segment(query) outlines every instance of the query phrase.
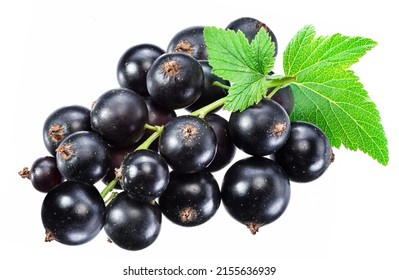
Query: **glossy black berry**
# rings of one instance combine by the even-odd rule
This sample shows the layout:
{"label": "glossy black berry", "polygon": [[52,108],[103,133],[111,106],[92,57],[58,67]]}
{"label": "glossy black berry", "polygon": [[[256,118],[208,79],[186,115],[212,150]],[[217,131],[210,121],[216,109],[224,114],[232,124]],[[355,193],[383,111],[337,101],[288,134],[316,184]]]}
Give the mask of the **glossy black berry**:
{"label": "glossy black berry", "polygon": [[207,122],[200,118],[192,116],[179,116],[170,121],[164,128],[159,139],[159,151],[171,168],[180,173],[191,173],[198,172],[205,169],[212,161],[216,153],[216,136],[212,128]]}
{"label": "glossy black berry", "polygon": [[18,174],[23,178],[28,178],[31,182],[33,187],[37,190],[41,192],[47,193],[48,192],[57,185],[63,181],[63,178],[57,167],[57,165],[55,157],[49,156],[44,156],[46,157],[41,157],[37,159],[32,163],[31,168],[25,168]]}
{"label": "glossy black berry", "polygon": [[[286,86],[288,87],[281,88],[275,92],[271,98],[271,99],[279,104],[284,108],[288,115],[289,117],[293,111],[294,107],[294,96],[291,86]],[[270,93],[273,89],[270,89],[269,92]]]}
{"label": "glossy black berry", "polygon": [[134,91],[143,96],[147,96],[149,95],[146,84],[146,76],[149,69],[156,58],[165,53],[165,51],[159,47],[155,45],[151,44],[140,44],[132,47],[125,51],[119,60],[117,67],[117,79],[120,86],[126,88],[130,89]]}
{"label": "glossy black berry", "polygon": [[204,39],[203,33],[204,27],[202,26],[193,26],[184,29],[178,32],[171,40],[168,45],[167,50],[168,53],[176,52],[183,53],[193,56],[197,60],[208,60],[208,55]]}
{"label": "glossy black berry", "polygon": [[144,202],[133,199],[125,192],[121,192],[107,205],[106,210],[105,222],[104,229],[106,234],[113,243],[122,248],[128,250],[141,250],[151,245],[157,238],[160,232],[161,227],[162,215],[160,208],[156,202]]}
{"label": "glossy black berry", "polygon": [[282,166],[291,180],[298,182],[310,182],[320,177],[327,169],[334,158],[333,152],[329,141],[325,134],[316,126],[310,123],[304,122],[291,122],[291,133],[286,143],[275,155],[275,161]]}
{"label": "glossy black berry", "polygon": [[264,28],[271,38],[271,41],[274,42],[275,46],[275,57],[277,54],[277,39],[275,35],[270,28],[264,23],[256,19],[249,17],[243,17],[230,22],[226,28],[237,32],[239,30],[243,32],[247,39],[248,39],[250,43],[254,38],[261,28]]}
{"label": "glossy black berry", "polygon": [[45,241],[50,241],[54,240],[67,245],[78,245],[86,243],[94,238],[101,230],[104,224],[105,210],[105,204],[98,190],[92,185],[83,182],[73,181],[65,181],[57,186],[47,193],[42,204],[41,213],[41,217],[46,233]]}
{"label": "glossy black berry", "polygon": [[156,152],[152,150],[138,150],[127,155],[124,159],[120,168],[120,177],[119,181],[124,191],[136,199],[144,201],[150,201],[159,197],[165,190],[169,181],[169,170],[166,161]]}
{"label": "glossy black berry", "polygon": [[[200,60],[199,62],[203,70],[204,76],[204,85],[202,93],[198,100],[191,105],[186,108],[188,111],[192,112],[201,108],[227,95],[227,90],[218,86],[213,85],[214,82],[218,82],[227,86],[229,86],[228,82],[218,77],[212,73],[212,68],[207,60]],[[221,108],[221,106],[212,111],[215,112]]]}
{"label": "glossy black berry", "polygon": [[215,156],[213,160],[210,165],[206,169],[207,171],[214,172],[218,171],[227,166],[233,159],[236,153],[236,148],[234,144],[231,139],[228,128],[228,121],[219,115],[212,113],[206,114],[205,120],[212,128],[215,133],[217,141],[217,147]]}
{"label": "glossy black berry", "polygon": [[100,136],[93,132],[83,131],[71,134],[62,141],[57,149],[56,159],[57,161],[57,167],[65,179],[81,181],[94,184],[104,177],[110,167],[110,163],[111,159],[108,145]]}
{"label": "glossy black berry", "polygon": [[85,107],[77,105],[72,105],[59,108],[54,111],[49,115],[45,121],[43,128],[43,137],[44,143],[47,149],[51,155],[55,156],[56,152],[55,151],[62,140],[69,135],[75,132],[80,131],[91,131],[90,114],[90,110]]}
{"label": "glossy black berry", "polygon": [[111,145],[119,147],[132,145],[142,137],[144,133],[144,126],[148,120],[148,112],[146,106],[142,97],[133,91],[128,89],[121,88],[104,92],[96,101],[91,112],[91,125],[94,131],[100,135]]}
{"label": "glossy black berry", "polygon": [[241,112],[234,112],[230,115],[229,124],[229,133],[234,143],[238,148],[251,155],[258,156],[263,156],[271,154],[275,152],[282,147],[288,138],[290,130],[290,120],[285,110],[276,102],[267,98],[262,100],[257,104],[251,106]]}
{"label": "glossy black berry", "polygon": [[179,225],[188,227],[203,224],[213,217],[220,205],[221,197],[219,186],[217,182],[211,173],[203,171],[198,173],[190,174],[179,174],[172,171],[170,175],[170,181],[166,190],[159,199],[159,203],[162,213],[171,221]]}
{"label": "glossy black berry", "polygon": [[269,159],[261,157],[250,157],[238,161],[231,166],[225,174],[221,188],[222,202],[227,211],[234,219],[248,227],[253,235],[256,233],[260,227],[273,222],[279,218],[286,209],[290,199],[290,183],[288,178],[283,169],[273,161]]}
{"label": "glossy black berry", "polygon": [[199,62],[191,56],[183,53],[166,53],[155,60],[148,72],[147,77],[147,88],[152,99],[164,107],[170,109],[177,109],[184,108],[194,103],[200,96],[202,92],[204,84],[204,76],[202,68]]}

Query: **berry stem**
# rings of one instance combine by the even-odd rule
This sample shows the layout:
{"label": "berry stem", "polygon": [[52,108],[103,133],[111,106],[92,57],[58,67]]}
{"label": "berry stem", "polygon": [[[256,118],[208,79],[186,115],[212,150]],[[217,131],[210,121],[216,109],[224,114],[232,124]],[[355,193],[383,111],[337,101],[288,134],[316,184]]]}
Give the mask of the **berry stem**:
{"label": "berry stem", "polygon": [[223,97],[213,102],[208,105],[201,108],[191,113],[192,116],[196,116],[202,118],[203,118],[210,112],[221,106],[223,106],[226,100],[226,97]]}
{"label": "berry stem", "polygon": [[[153,142],[154,141],[160,136],[163,130],[163,126],[151,126],[152,128],[150,129],[155,131],[140,145],[135,149],[135,151],[144,149],[148,149],[148,148]],[[145,127],[150,125],[145,124],[147,125]]]}
{"label": "berry stem", "polygon": [[158,131],[159,130],[159,126],[154,126],[147,123],[144,125],[144,128],[150,130],[154,131]]}
{"label": "berry stem", "polygon": [[118,178],[115,177],[112,181],[107,184],[105,188],[101,191],[101,194],[100,192],[102,198],[105,199],[105,198],[108,194],[108,193],[112,191],[116,185],[118,181]]}
{"label": "berry stem", "polygon": [[214,81],[212,85],[215,86],[217,86],[224,89],[229,90],[230,88],[230,86],[228,86],[217,81],[215,81],[215,83]]}
{"label": "berry stem", "polygon": [[274,88],[271,93],[267,95],[268,98],[272,98],[273,96],[279,89],[287,86],[294,82],[296,82],[296,77],[284,76],[279,76],[275,77],[269,77],[266,82],[267,88]]}

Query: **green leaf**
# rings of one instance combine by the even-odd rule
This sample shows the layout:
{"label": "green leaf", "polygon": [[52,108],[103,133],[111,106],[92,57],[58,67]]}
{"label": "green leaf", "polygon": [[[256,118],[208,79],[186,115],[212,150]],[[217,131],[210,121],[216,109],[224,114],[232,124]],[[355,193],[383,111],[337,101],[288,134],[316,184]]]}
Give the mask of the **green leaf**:
{"label": "green leaf", "polygon": [[273,69],[274,63],[274,54],[275,46],[270,37],[264,29],[260,30],[250,44],[245,36],[241,31],[235,32],[231,30],[226,30],[214,27],[204,27],[204,36],[208,52],[208,60],[214,74],[230,82],[231,86],[225,104],[225,109],[232,111],[243,110],[255,103],[259,102],[266,93],[267,89],[266,78],[269,72]]}
{"label": "green leaf", "polygon": [[298,32],[290,42],[284,52],[283,59],[284,72],[288,76],[296,76],[296,81],[291,84],[295,97],[295,108],[291,117],[292,121],[300,120],[310,122],[318,126],[325,132],[333,147],[343,146],[351,150],[361,150],[383,165],[387,165],[389,160],[387,142],[384,130],[380,122],[380,116],[375,104],[370,99],[367,92],[353,71],[347,69],[355,63],[369,50],[377,44],[373,40],[361,37],[350,37],[337,34],[330,36],[315,37],[315,30],[313,26],[306,26]]}

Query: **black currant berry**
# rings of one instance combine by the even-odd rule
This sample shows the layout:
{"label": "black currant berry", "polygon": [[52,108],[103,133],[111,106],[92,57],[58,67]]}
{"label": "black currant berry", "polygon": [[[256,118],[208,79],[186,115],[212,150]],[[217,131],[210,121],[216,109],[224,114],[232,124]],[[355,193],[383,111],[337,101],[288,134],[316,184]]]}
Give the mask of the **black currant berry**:
{"label": "black currant berry", "polygon": [[274,56],[278,55],[277,54],[277,40],[275,35],[269,27],[264,23],[256,19],[248,17],[243,17],[230,22],[226,28],[237,32],[238,30],[242,31],[250,43],[252,41],[261,28],[264,28],[271,38],[271,41],[274,42],[275,46],[275,52]]}
{"label": "black currant berry", "polygon": [[144,201],[150,201],[159,197],[165,190],[169,181],[169,170],[166,162],[157,152],[150,150],[138,150],[127,155],[124,159],[120,168],[120,177],[119,181],[123,189],[127,193],[136,199]]}
{"label": "black currant berry", "polygon": [[325,134],[316,126],[310,123],[304,122],[291,122],[291,133],[286,143],[275,155],[275,161],[282,166],[291,180],[298,182],[310,182],[320,177],[327,169],[334,158],[333,152],[329,141]]}
{"label": "black currant berry", "polygon": [[[286,86],[288,87],[281,88],[275,92],[271,99],[279,104],[284,108],[288,115],[289,117],[293,111],[294,107],[294,96],[291,86]],[[273,89],[269,89],[269,93],[268,94],[274,89],[272,88]]]}
{"label": "black currant berry", "polygon": [[259,228],[274,221],[280,217],[286,209],[290,199],[290,183],[288,178],[283,169],[276,163],[269,159],[261,157],[250,157],[236,162],[226,171],[223,181],[221,190],[222,198],[222,202],[228,212],[234,219],[248,227],[253,235]]}
{"label": "black currant berry", "polygon": [[91,113],[91,125],[94,131],[103,137],[110,145],[119,147],[132,145],[142,137],[144,133],[144,126],[148,120],[148,112],[146,106],[142,97],[133,91],[128,89],[120,88],[105,92],[98,98],[93,107]]}
{"label": "black currant berry", "polygon": [[152,99],[164,107],[170,109],[177,109],[184,108],[194,103],[200,96],[203,90],[204,82],[204,74],[201,66],[199,62],[191,56],[183,53],[166,53],[155,60],[147,74],[147,88]]}
{"label": "black currant berry", "polygon": [[47,193],[42,204],[41,213],[41,217],[46,233],[45,241],[50,241],[54,240],[67,245],[78,245],[86,243],[94,238],[101,230],[104,224],[105,210],[105,204],[98,190],[92,185],[83,182],[73,181],[65,181],[58,185]]}
{"label": "black currant berry", "polygon": [[288,138],[290,130],[290,120],[285,110],[277,103],[267,98],[265,98],[258,103],[249,107],[245,110],[241,112],[234,112],[230,115],[229,124],[229,133],[234,143],[238,148],[251,155],[258,156],[263,156],[271,154],[275,152],[282,147]]}
{"label": "black currant berry", "polygon": [[117,68],[117,78],[118,82],[121,87],[130,89],[134,91],[143,96],[147,96],[149,95],[146,84],[146,76],[149,69],[156,58],[165,53],[166,52],[156,45],[148,44],[140,44],[132,47],[125,51],[125,52],[121,57],[118,63]]}
{"label": "black currant berry", "polygon": [[90,114],[90,110],[86,107],[75,105],[68,106],[62,107],[54,111],[49,115],[45,121],[43,128],[43,137],[44,143],[47,149],[51,153],[54,157],[56,153],[55,151],[62,140],[69,135],[75,132],[82,131],[91,131]]}
{"label": "black currant berry", "polygon": [[196,226],[204,223],[213,217],[220,205],[221,199],[220,189],[217,182],[211,173],[203,171],[198,173],[190,174],[179,174],[172,171],[170,175],[170,182],[165,192],[159,197],[159,203],[162,213],[171,221],[179,225],[188,227],[192,226]]}
{"label": "black currant berry", "polygon": [[218,115],[213,113],[206,114],[205,120],[212,128],[215,133],[217,141],[217,147],[215,156],[213,160],[210,165],[206,169],[207,171],[214,172],[218,171],[225,167],[232,161],[234,157],[236,152],[236,148],[234,144],[231,139],[228,128],[228,121],[222,117]]}
{"label": "black currant berry", "polygon": [[57,167],[65,179],[81,181],[93,184],[102,179],[105,175],[110,167],[110,163],[111,159],[108,145],[100,136],[93,132],[86,131],[82,131],[71,134],[62,141],[57,149],[57,153],[56,157],[57,163]]}
{"label": "black currant berry", "polygon": [[63,178],[57,167],[57,165],[55,157],[50,156],[47,156],[36,159],[32,164],[30,170],[27,167],[18,173],[23,178],[28,178],[31,182],[34,188],[39,191],[46,193],[50,191],[54,187],[62,182]]}
{"label": "black currant berry", "polygon": [[121,192],[107,205],[106,210],[105,222],[104,229],[111,242],[124,249],[131,250],[141,250],[151,245],[157,238],[161,228],[162,214],[157,202],[144,202],[133,199],[125,192]]}
{"label": "black currant berry", "polygon": [[159,151],[171,168],[180,173],[191,173],[198,172],[205,169],[212,161],[216,152],[216,136],[212,128],[207,122],[200,118],[192,116],[180,116],[175,118],[165,125],[159,139]]}
{"label": "black currant berry", "polygon": [[[204,76],[204,85],[202,93],[198,100],[191,105],[186,108],[188,111],[192,112],[201,108],[227,95],[227,90],[222,88],[218,86],[213,85],[214,82],[218,82],[227,86],[229,86],[228,82],[218,77],[212,73],[212,68],[207,60],[200,60],[199,62],[203,70]],[[222,106],[212,111],[214,112],[220,109]]]}
{"label": "black currant berry", "polygon": [[208,55],[204,39],[203,33],[204,27],[202,26],[193,26],[184,29],[178,32],[171,40],[168,45],[167,50],[168,53],[176,52],[183,53],[193,56],[197,60],[208,60]]}

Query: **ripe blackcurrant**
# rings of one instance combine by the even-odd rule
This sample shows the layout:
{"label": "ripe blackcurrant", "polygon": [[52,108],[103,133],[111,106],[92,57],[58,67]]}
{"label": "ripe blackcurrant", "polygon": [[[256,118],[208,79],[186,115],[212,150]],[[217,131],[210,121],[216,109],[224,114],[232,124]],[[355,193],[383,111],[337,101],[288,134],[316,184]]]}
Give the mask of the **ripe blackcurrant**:
{"label": "ripe blackcurrant", "polygon": [[193,26],[184,29],[178,32],[171,40],[168,45],[167,50],[168,53],[174,52],[178,52],[187,54],[192,56],[198,60],[208,60],[208,55],[204,39],[203,33],[204,27],[202,26]]}
{"label": "ripe blackcurrant", "polygon": [[173,171],[170,173],[170,182],[165,192],[159,197],[159,203],[162,213],[171,221],[179,225],[188,227],[192,226],[196,226],[204,223],[213,217],[220,205],[221,199],[220,189],[217,182],[211,173],[204,171],[192,174],[179,174]]}
{"label": "ripe blackcurrant", "polygon": [[91,125],[94,131],[103,137],[110,145],[119,147],[132,145],[142,137],[144,133],[144,126],[148,120],[148,112],[146,106],[142,97],[133,91],[125,88],[121,88],[104,92],[96,101],[91,112]]}
{"label": "ripe blackcurrant", "polygon": [[46,232],[45,242],[54,240],[67,245],[79,245],[87,242],[93,239],[101,230],[104,224],[105,210],[105,204],[98,190],[92,185],[83,182],[75,181],[65,181],[58,185],[47,193],[42,204],[41,213],[42,222]]}
{"label": "ripe blackcurrant", "polygon": [[205,120],[212,128],[215,133],[217,141],[217,147],[215,156],[213,160],[210,165],[205,170],[212,172],[218,171],[225,167],[232,161],[234,157],[236,152],[236,148],[234,144],[231,139],[228,128],[228,121],[219,115],[214,113],[210,113],[206,115]]}
{"label": "ripe blackcurrant", "polygon": [[275,152],[282,147],[288,138],[290,130],[290,120],[285,110],[277,103],[271,99],[265,98],[258,103],[249,107],[245,110],[241,112],[234,112],[230,115],[229,124],[229,133],[234,143],[238,148],[251,155],[258,156],[263,156],[271,154]]}
{"label": "ripe blackcurrant", "polygon": [[149,95],[146,84],[146,76],[149,69],[156,58],[165,53],[166,52],[156,45],[150,44],[139,44],[141,45],[136,45],[126,50],[119,60],[117,67],[117,78],[118,82],[121,87],[130,89],[134,91],[143,96],[147,96]]}
{"label": "ripe blackcurrant", "polygon": [[159,139],[159,152],[165,159],[170,167],[176,171],[182,173],[191,173],[198,172],[205,169],[212,161],[216,152],[216,136],[212,128],[207,122],[200,118],[192,116],[180,116],[175,118],[165,125]]}
{"label": "ripe blackcurrant", "polygon": [[65,179],[72,180],[83,181],[92,184],[94,184],[103,178],[109,169],[111,160],[108,145],[100,136],[93,132],[85,131],[76,132],[68,136],[62,141],[57,149],[57,153],[56,157],[57,163],[57,167]]}
{"label": "ripe blackcurrant", "polygon": [[270,36],[271,37],[271,41],[274,42],[275,46],[275,52],[274,56],[278,55],[277,54],[277,40],[275,35],[269,27],[264,23],[256,19],[248,17],[243,17],[230,22],[226,28],[227,29],[233,30],[237,32],[238,30],[242,31],[250,43],[252,41],[258,32],[261,28],[264,28]]}
{"label": "ripe blackcurrant", "polygon": [[147,74],[147,88],[152,99],[164,107],[171,109],[177,109],[184,108],[194,103],[200,96],[202,92],[204,84],[204,76],[202,68],[199,62],[191,56],[183,53],[166,53],[156,59]]}
{"label": "ripe blackcurrant", "polygon": [[51,155],[55,156],[57,147],[63,139],[69,135],[75,132],[82,131],[91,131],[90,116],[90,110],[85,107],[77,105],[72,105],[59,108],[54,111],[49,115],[45,121],[43,128],[43,137],[44,143],[47,149],[51,154]]}
{"label": "ripe blackcurrant", "polygon": [[161,227],[162,215],[159,205],[155,202],[143,202],[132,198],[125,192],[121,192],[106,206],[106,212],[104,228],[106,234],[113,243],[122,248],[128,250],[141,250],[151,245],[157,238],[160,232]]}
{"label": "ripe blackcurrant", "polygon": [[333,152],[329,141],[325,134],[316,126],[310,123],[304,122],[291,122],[291,133],[286,143],[275,155],[275,161],[281,165],[291,180],[298,182],[310,182],[320,177],[327,169],[334,158]]}
{"label": "ripe blackcurrant", "polygon": [[159,197],[165,190],[169,181],[169,170],[166,161],[156,152],[152,150],[138,150],[127,155],[124,159],[120,168],[120,178],[119,180],[123,190],[134,198],[143,201],[150,201]]}
{"label": "ripe blackcurrant", "polygon": [[57,165],[55,157],[50,156],[46,156],[37,159],[32,163],[31,168],[25,168],[19,173],[22,178],[28,178],[31,182],[34,188],[39,191],[46,193],[54,187],[63,181],[63,178],[57,167]]}
{"label": "ripe blackcurrant", "polygon": [[228,212],[234,219],[248,227],[253,235],[259,228],[274,221],[280,217],[286,209],[290,199],[290,183],[288,178],[283,169],[276,163],[269,159],[261,157],[251,157],[235,162],[226,172],[221,186],[222,202]]}

